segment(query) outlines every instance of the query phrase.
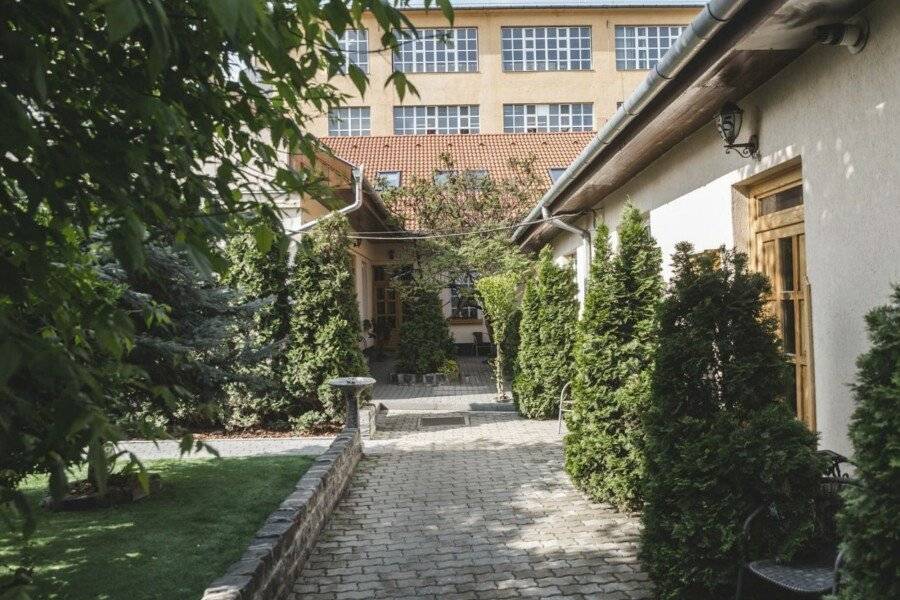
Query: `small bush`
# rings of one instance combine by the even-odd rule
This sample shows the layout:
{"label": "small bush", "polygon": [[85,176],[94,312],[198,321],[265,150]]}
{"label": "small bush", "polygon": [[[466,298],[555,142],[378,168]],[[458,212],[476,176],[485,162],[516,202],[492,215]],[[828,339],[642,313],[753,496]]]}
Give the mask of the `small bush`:
{"label": "small bush", "polygon": [[527,283],[522,302],[522,318],[520,326],[520,346],[518,356],[518,372],[513,385],[514,395],[519,411],[528,418],[546,419],[556,415],[561,390],[572,374],[572,354],[578,310],[575,298],[577,292],[571,269],[560,267],[555,264],[549,247],[545,247],[540,254],[536,276]]}
{"label": "small bush", "polygon": [[626,510],[638,510],[642,504],[640,484],[644,471],[642,418],[649,402],[652,365],[657,335],[656,311],[662,295],[661,253],[637,209],[630,207],[626,210],[619,232],[619,249],[612,257],[606,226],[598,227],[584,310],[579,326],[575,351],[575,375],[572,389],[573,409],[567,419],[570,432],[565,439],[566,468],[576,484],[596,501],[607,502]]}
{"label": "small bush", "polygon": [[816,436],[795,419],[785,400],[787,366],[775,333],[775,320],[764,311],[764,299],[770,288],[764,275],[747,272],[745,255],[722,251],[721,256],[693,256],[690,244],[681,244],[673,258],[674,276],[660,312],[660,333],[649,409],[646,419],[646,468],[641,556],[662,600],[720,600],[733,595],[743,520],[762,503],[775,503],[783,525],[755,538],[748,551],[751,557],[777,556],[788,557],[797,552],[814,532],[811,500],[816,497],[822,465],[815,453]]}
{"label": "small bush", "polygon": [[292,430],[299,433],[310,434],[324,433],[333,429],[337,425],[329,416],[322,412],[313,410],[296,417],[289,418],[289,423]]}
{"label": "small bush", "polygon": [[448,322],[443,313],[439,296],[436,292],[416,289],[409,289],[403,307],[404,320],[400,328],[397,367],[400,372],[421,374],[439,372],[444,365],[455,354],[455,346],[450,335]]}
{"label": "small bush", "polygon": [[839,528],[847,560],[844,582],[839,596],[840,600],[866,600],[878,598],[900,598],[900,474],[900,286],[894,288],[892,302],[869,313],[866,320],[873,348],[859,359],[857,382],[854,389],[857,406],[850,425],[850,433],[860,486],[851,488],[846,492],[844,509],[839,515]]}

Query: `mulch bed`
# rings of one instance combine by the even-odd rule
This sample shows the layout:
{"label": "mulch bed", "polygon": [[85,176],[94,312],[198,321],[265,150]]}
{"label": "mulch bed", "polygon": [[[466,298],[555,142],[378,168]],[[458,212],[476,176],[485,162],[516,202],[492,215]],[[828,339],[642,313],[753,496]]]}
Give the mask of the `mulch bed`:
{"label": "mulch bed", "polygon": [[277,438],[318,437],[334,435],[341,431],[341,426],[338,425],[320,429],[314,432],[304,433],[287,430],[276,430],[260,428],[253,428],[233,431],[219,430],[196,432],[192,433],[196,439],[206,441],[218,439],[243,439],[266,438]]}

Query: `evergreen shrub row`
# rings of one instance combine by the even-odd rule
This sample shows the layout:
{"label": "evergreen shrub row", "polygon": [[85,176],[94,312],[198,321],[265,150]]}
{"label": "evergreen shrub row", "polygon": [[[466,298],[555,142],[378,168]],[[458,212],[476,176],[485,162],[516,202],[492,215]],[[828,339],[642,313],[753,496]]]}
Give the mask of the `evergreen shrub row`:
{"label": "evergreen shrub row", "polygon": [[528,418],[545,419],[553,417],[557,411],[560,392],[572,375],[572,355],[578,312],[576,297],[577,290],[571,269],[555,265],[549,246],[540,252],[536,275],[527,282],[522,301],[522,316],[520,326],[520,344],[517,358],[518,370],[513,386],[514,396],[519,412]]}
{"label": "evergreen shrub row", "polygon": [[661,253],[638,210],[630,206],[626,209],[619,231],[619,246],[616,255],[611,254],[608,229],[604,225],[598,226],[583,315],[578,326],[575,350],[575,374],[572,388],[573,410],[567,417],[568,432],[565,445],[566,467],[576,485],[597,501],[607,502],[626,510],[637,510],[641,504],[641,483],[644,467],[642,446],[644,433],[642,420],[649,403],[651,374],[657,336],[656,313],[662,294]]}

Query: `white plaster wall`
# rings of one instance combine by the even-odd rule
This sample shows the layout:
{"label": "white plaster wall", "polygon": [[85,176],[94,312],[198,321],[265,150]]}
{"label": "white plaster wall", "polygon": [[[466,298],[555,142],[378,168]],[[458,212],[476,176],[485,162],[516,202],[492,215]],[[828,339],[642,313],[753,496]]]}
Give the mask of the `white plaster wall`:
{"label": "white plaster wall", "polygon": [[[845,433],[853,407],[849,387],[855,377],[855,358],[869,347],[863,317],[871,308],[886,303],[893,283],[900,283],[900,66],[900,13],[894,0],[878,0],[865,11],[871,25],[869,45],[860,55],[850,55],[844,48],[814,47],[739,104],[750,114],[760,140],[762,160],[755,161],[725,154],[712,122],[676,146],[596,207],[599,218],[615,229],[627,200],[650,213],[651,229],[663,248],[666,263],[675,243],[687,239],[700,249],[733,244],[733,220],[748,219],[748,215],[731,214],[732,185],[799,156],[803,165],[808,274],[811,283],[817,425],[821,433],[821,446],[845,453],[852,452]],[[574,235],[562,234],[553,241],[555,255],[566,255],[578,241]]]}

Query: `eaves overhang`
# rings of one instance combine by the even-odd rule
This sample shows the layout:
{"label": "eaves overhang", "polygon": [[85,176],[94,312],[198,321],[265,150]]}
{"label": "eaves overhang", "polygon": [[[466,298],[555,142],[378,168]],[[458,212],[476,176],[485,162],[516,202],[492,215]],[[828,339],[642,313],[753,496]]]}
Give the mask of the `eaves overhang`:
{"label": "eaves overhang", "polygon": [[[846,20],[870,4],[872,0],[711,0],[673,46],[551,189],[545,194],[522,223],[538,222],[545,207],[551,214],[581,212],[596,205],[678,143],[700,128],[709,125],[720,108],[726,101],[738,101],[771,78],[813,45],[815,26]],[[511,238],[524,248],[539,248],[556,233],[551,223],[520,225]]]}

